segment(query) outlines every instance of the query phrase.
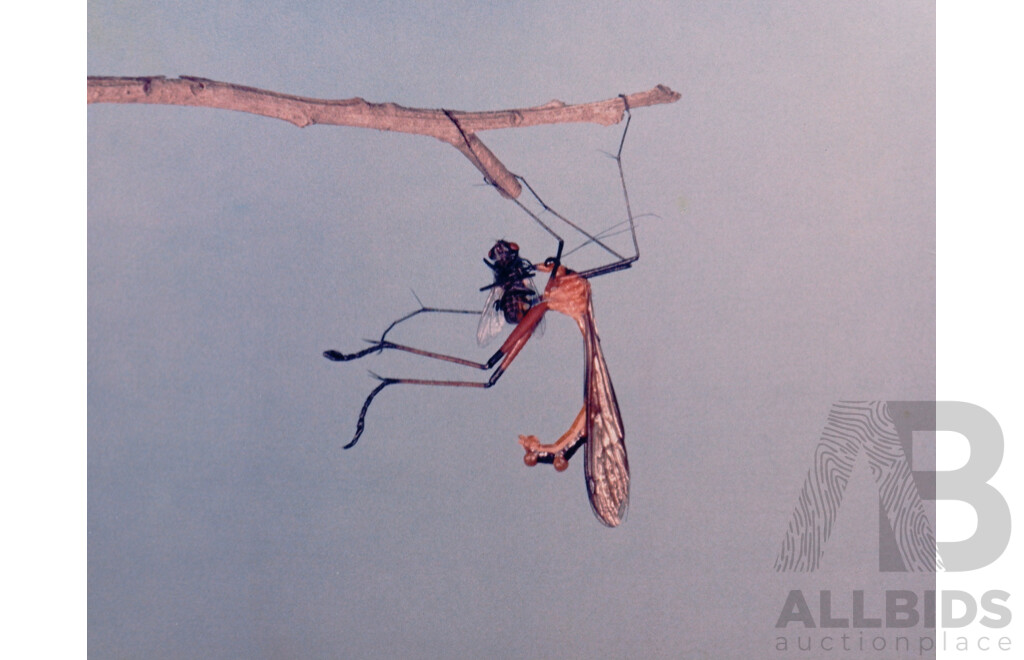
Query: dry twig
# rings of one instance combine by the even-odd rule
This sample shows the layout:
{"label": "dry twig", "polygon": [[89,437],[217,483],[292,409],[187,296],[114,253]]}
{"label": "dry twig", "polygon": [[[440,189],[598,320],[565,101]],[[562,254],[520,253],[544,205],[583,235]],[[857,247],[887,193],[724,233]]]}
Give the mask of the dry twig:
{"label": "dry twig", "polygon": [[475,135],[479,131],[557,123],[589,122],[610,125],[621,121],[625,109],[675,102],[681,95],[662,85],[647,91],[596,102],[571,105],[555,100],[536,107],[509,110],[478,112],[409,108],[393,103],[371,103],[359,98],[340,100],[324,100],[285,94],[191,76],[169,79],[162,76],[141,77],[88,77],[88,103],[141,103],[198,106],[241,111],[284,120],[301,127],[317,124],[341,125],[409,133],[434,137],[453,146],[465,155],[504,196],[518,197],[522,189],[515,177]]}

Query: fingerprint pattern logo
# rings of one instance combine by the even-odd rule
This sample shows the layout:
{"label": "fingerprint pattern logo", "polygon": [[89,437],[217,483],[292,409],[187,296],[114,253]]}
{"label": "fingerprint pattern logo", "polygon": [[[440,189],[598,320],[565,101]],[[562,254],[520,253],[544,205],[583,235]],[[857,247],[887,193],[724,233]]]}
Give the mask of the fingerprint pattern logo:
{"label": "fingerprint pattern logo", "polygon": [[871,402],[839,402],[832,405],[823,434],[815,452],[814,465],[808,474],[775,564],[775,570],[781,572],[813,571],[819,567],[824,547],[832,531],[843,496],[858,456],[863,451],[879,491],[880,501],[895,535],[896,544],[906,570],[914,572],[930,572],[942,567],[937,553],[935,534],[916,486],[896,428],[884,401]]}

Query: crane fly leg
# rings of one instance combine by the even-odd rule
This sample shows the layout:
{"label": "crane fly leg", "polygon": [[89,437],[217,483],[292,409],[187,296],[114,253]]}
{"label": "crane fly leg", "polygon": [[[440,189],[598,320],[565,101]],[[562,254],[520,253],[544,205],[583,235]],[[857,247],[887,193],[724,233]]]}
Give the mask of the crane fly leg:
{"label": "crane fly leg", "polygon": [[388,341],[374,342],[372,346],[357,353],[343,354],[335,350],[324,351],[324,357],[332,361],[350,361],[375,352],[380,352],[386,349],[392,349],[402,351],[421,356],[484,370],[492,368],[504,355],[500,349],[487,362],[482,363],[457,357],[398,344]]}
{"label": "crane fly leg", "polygon": [[478,315],[479,311],[428,307],[421,305],[420,308],[392,322],[382,334],[379,340],[367,340],[372,345],[358,352],[346,354],[336,350],[326,350],[323,354],[326,359],[333,361],[351,361],[373,353],[379,353],[386,349],[396,349],[470,366],[474,366],[483,369],[488,369],[501,358],[492,356],[493,363],[488,366],[479,363],[411,348],[388,341],[386,337],[396,326],[421,314],[426,313],[465,314]]}
{"label": "crane fly leg", "polygon": [[366,414],[374,398],[387,386],[401,384],[454,387],[488,388],[494,385],[526,344],[542,318],[547,308],[546,303],[539,303],[529,310],[502,345],[486,363],[479,363],[464,359],[405,346],[382,340],[362,352],[347,355],[334,351],[326,351],[323,356],[333,361],[347,361],[387,349],[395,349],[430,358],[486,370],[498,365],[487,381],[465,381],[383,377],[372,374],[381,382],[367,397],[358,417],[356,432],[352,440],[342,448],[348,449],[355,445],[364,431]]}

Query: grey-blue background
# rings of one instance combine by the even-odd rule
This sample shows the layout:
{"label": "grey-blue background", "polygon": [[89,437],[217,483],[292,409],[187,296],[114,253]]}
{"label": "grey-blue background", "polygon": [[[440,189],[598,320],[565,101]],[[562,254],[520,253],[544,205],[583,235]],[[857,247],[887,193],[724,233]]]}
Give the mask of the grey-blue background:
{"label": "grey-blue background", "polygon": [[[325,348],[352,349],[415,306],[410,288],[428,304],[480,308],[489,274],[480,261],[496,237],[515,239],[534,261],[552,252],[551,240],[490,189],[461,154],[429,138],[336,127],[297,128],[281,121],[212,109],[106,105],[89,107],[89,647],[94,657],[752,657],[772,653],[775,621],[787,588],[859,588],[879,581],[875,557],[842,554],[878,524],[870,514],[839,530],[819,580],[791,586],[772,572],[774,559],[832,400],[934,397],[934,11],[932,3],[510,3],[497,9],[474,3],[381,3],[121,2],[90,0],[90,75],[195,75],[301,95],[477,110],[603,99],[663,83],[682,93],[679,103],[636,111],[624,159],[639,226],[642,259],[633,270],[593,281],[598,324],[625,420],[633,477],[631,514],[621,529],[605,530],[590,514],[578,460],[565,475],[522,466],[518,433],[553,437],[568,425],[580,404],[582,350],[572,322],[554,317],[495,390],[480,391],[392,388],[376,402],[360,445],[342,452],[375,370],[390,375],[460,374],[399,355],[338,366],[320,357]],[[481,134],[510,169],[526,176],[552,206],[596,231],[623,220],[614,164],[600,151],[615,149],[621,127],[565,125]],[[403,329],[396,339],[479,357],[471,319],[431,319]],[[586,250],[572,255],[584,266],[601,256]]]}

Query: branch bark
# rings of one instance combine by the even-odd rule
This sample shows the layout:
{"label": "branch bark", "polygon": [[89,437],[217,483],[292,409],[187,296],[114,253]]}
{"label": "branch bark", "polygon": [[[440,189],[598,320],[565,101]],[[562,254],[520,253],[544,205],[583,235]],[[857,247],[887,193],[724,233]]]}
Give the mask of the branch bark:
{"label": "branch bark", "polygon": [[392,103],[370,103],[359,97],[342,100],[326,100],[297,96],[190,76],[171,79],[160,76],[142,77],[88,77],[87,103],[141,103],[208,107],[240,111],[285,120],[301,128],[315,124],[338,125],[377,129],[429,136],[450,144],[466,156],[505,197],[519,197],[521,187],[517,179],[475,134],[480,131],[558,123],[589,122],[608,125],[620,122],[628,105],[629,109],[678,101],[680,94],[661,84],[650,90],[601,101],[572,105],[556,100],[530,108],[480,112],[410,108]]}

